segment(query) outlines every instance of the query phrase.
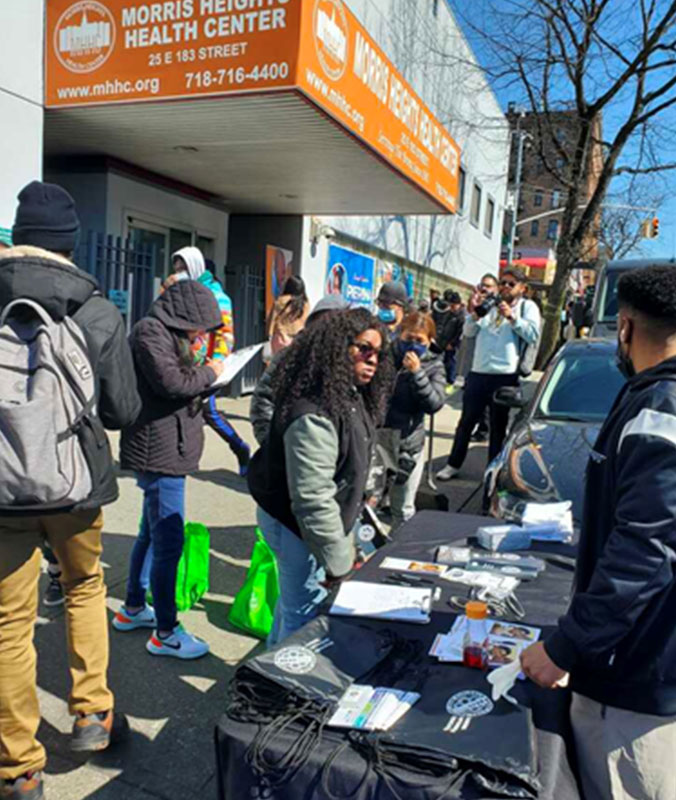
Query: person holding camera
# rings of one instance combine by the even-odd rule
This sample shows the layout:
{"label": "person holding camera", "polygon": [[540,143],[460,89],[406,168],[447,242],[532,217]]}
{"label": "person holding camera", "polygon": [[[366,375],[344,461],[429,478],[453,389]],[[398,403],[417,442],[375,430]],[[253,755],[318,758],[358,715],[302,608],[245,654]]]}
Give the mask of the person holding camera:
{"label": "person holding camera", "polygon": [[509,415],[509,409],[494,403],[494,393],[501,387],[519,385],[521,359],[529,347],[538,344],[541,327],[541,315],[535,303],[523,297],[527,287],[526,275],[519,268],[509,267],[499,282],[499,295],[493,295],[477,290],[469,301],[470,315],[465,323],[464,336],[477,338],[472,367],[465,386],[461,419],[456,430],[453,447],[446,466],[436,474],[439,481],[450,480],[458,474],[467,454],[472,431],[488,405],[490,412],[489,462],[499,453],[505,437]]}

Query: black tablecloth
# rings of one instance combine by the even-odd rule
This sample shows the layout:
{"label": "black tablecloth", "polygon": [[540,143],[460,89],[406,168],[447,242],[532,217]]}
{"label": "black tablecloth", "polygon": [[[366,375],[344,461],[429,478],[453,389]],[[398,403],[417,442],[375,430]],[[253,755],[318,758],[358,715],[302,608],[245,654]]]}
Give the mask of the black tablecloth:
{"label": "black tablecloth", "polygon": [[[359,754],[348,748],[338,754],[332,764],[327,789],[325,764],[346,736],[338,731],[329,730],[308,761],[287,785],[270,792],[260,785],[246,762],[246,751],[257,731],[257,725],[237,722],[224,715],[217,726],[216,741],[220,798],[230,800],[267,797],[271,800],[333,800],[345,797],[384,800],[413,800],[443,796],[442,783],[436,791],[416,789],[397,782],[394,787],[399,796],[373,772],[362,782],[367,765]],[[531,706],[535,728],[539,778],[543,788],[539,796],[548,800],[579,800],[580,796],[574,775],[574,750],[568,712],[570,697],[565,690],[545,691],[526,681],[514,691]],[[431,561],[438,546],[472,537],[479,526],[491,523],[484,517],[422,511],[398,530],[395,541],[380,550],[359,572],[358,580],[380,581],[388,572],[379,568],[380,562],[387,556]],[[574,557],[574,548],[569,545],[538,545],[539,555],[551,555],[545,573],[535,581],[521,584],[517,594],[526,609],[525,623],[542,627],[544,636],[568,605],[573,575],[570,565],[555,556]],[[466,588],[440,580],[436,582],[442,589],[442,599],[434,604],[431,624],[421,626],[402,623],[386,625],[407,638],[421,640],[427,653],[436,633],[448,631],[456,614],[446,602],[452,593],[466,594]],[[470,785],[443,794],[444,800],[494,797]],[[289,730],[274,741],[269,757],[284,754],[294,739],[294,730]],[[378,627],[382,622],[360,620],[358,624]]]}

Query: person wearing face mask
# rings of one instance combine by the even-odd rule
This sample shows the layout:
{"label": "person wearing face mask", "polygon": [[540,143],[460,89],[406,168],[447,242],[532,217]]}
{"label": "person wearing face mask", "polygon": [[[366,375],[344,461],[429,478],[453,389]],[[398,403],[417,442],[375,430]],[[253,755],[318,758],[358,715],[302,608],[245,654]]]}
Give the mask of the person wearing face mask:
{"label": "person wearing face mask", "polygon": [[527,648],[520,658],[525,674],[542,687],[555,688],[568,677],[573,693],[571,715],[584,796],[590,800],[632,798],[671,800],[676,796],[676,775],[673,762],[676,751],[676,543],[676,269],[672,266],[653,266],[625,273],[618,282],[618,366],[629,380],[617,398],[597,438],[587,467],[584,509],[576,567],[575,591],[567,613],[560,619],[556,631],[543,642]]}
{"label": "person wearing face mask", "polygon": [[425,433],[424,415],[437,413],[443,406],[445,399],[445,374],[442,359],[430,351],[430,346],[436,335],[435,325],[430,316],[418,311],[404,317],[398,339],[395,345],[395,363],[398,373],[393,394],[390,400],[385,426],[386,439],[395,443],[397,452],[392,454],[394,463],[398,464],[398,471],[389,490],[390,505],[393,521],[393,530],[415,514],[415,499],[423,473]]}
{"label": "person wearing face mask", "polygon": [[[175,598],[177,570],[184,543],[185,476],[197,470],[204,445],[202,409],[203,397],[225,367],[222,360],[211,359],[200,365],[195,363],[192,347],[199,338],[221,327],[222,320],[218,304],[210,290],[195,280],[182,280],[169,287],[152,305],[148,314],[133,327],[130,340],[142,404],[141,412],[135,422],[121,431],[120,464],[122,469],[133,471],[144,494],[140,530],[131,555],[126,600],[112,624],[119,631],[130,631],[140,628],[155,628],[145,648],[153,655],[190,659],[205,655],[209,649],[207,644],[186,632],[178,622]],[[145,557],[152,543],[152,562],[149,579],[155,606],[146,605],[146,593],[141,579]]]}
{"label": "person wearing face mask", "polygon": [[[218,304],[222,320],[221,327],[207,336],[197,338],[192,347],[196,363],[203,364],[207,359],[222,362],[232,353],[235,347],[233,309],[231,300],[215,276],[215,265],[213,261],[204,258],[202,253],[197,247],[187,246],[172,254],[173,273],[167,279],[164,284],[165,289],[178,281],[194,280],[207,287],[212,293]],[[217,407],[216,394],[212,394],[204,401],[203,408],[204,421],[221,439],[227,443],[238,462],[240,476],[245,477],[250,457],[250,447],[239,435],[222,410]]]}
{"label": "person wearing face mask", "polygon": [[527,347],[538,345],[541,327],[541,316],[536,304],[523,298],[527,285],[526,275],[517,267],[509,267],[501,277],[499,298],[491,297],[488,303],[486,295],[478,291],[472,296],[469,306],[470,315],[465,323],[464,336],[476,338],[472,369],[465,384],[461,418],[456,430],[452,449],[446,466],[436,474],[439,481],[450,480],[458,474],[467,454],[473,429],[483,416],[485,408],[489,407],[490,419],[489,462],[497,456],[503,445],[509,418],[509,409],[494,402],[494,393],[504,386],[519,386],[521,359]]}
{"label": "person wearing face mask", "polygon": [[252,459],[248,477],[250,491],[258,505],[257,520],[264,537],[278,558],[280,593],[268,645],[274,645],[315,617],[328,589],[351,573],[356,557],[353,528],[362,510],[376,424],[383,420],[392,371],[386,330],[365,308],[333,313],[299,333],[277,366],[273,379],[275,412],[268,436]]}
{"label": "person wearing face mask", "polygon": [[388,281],[381,286],[376,302],[378,320],[387,327],[392,341],[398,334],[400,325],[405,315],[408,304],[408,298],[406,289],[403,283],[394,281]]}

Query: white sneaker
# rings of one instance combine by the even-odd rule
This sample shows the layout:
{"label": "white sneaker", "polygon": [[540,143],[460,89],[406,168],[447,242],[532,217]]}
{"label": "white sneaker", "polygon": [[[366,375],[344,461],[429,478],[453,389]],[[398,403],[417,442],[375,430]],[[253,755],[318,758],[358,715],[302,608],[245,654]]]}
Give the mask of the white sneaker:
{"label": "white sneaker", "polygon": [[112,622],[113,627],[117,630],[122,632],[129,631],[141,628],[155,628],[157,624],[153,607],[146,604],[144,608],[135,614],[130,614],[124,605],[120,609],[115,615]]}
{"label": "white sneaker", "polygon": [[159,656],[168,656],[185,660],[197,659],[207,654],[210,648],[206,642],[186,632],[179,623],[169,637],[161,639],[156,630],[145,646],[149,653]]}
{"label": "white sneaker", "polygon": [[456,468],[449,465],[447,465],[436,473],[436,479],[440,481],[448,481],[454,478],[459,474],[460,470]]}

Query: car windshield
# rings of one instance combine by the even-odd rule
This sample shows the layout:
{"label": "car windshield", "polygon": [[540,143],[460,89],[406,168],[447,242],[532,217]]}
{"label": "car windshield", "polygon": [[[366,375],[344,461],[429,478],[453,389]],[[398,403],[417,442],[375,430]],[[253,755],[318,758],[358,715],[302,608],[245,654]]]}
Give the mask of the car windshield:
{"label": "car windshield", "polygon": [[617,368],[614,355],[606,351],[583,350],[570,352],[562,356],[556,363],[548,378],[539,400],[535,416],[543,418],[595,422],[604,420],[625,380]]}
{"label": "car windshield", "polygon": [[618,302],[617,291],[618,281],[621,274],[620,270],[611,270],[606,272],[603,288],[603,294],[601,300],[601,322],[607,322],[616,321],[618,314]]}

